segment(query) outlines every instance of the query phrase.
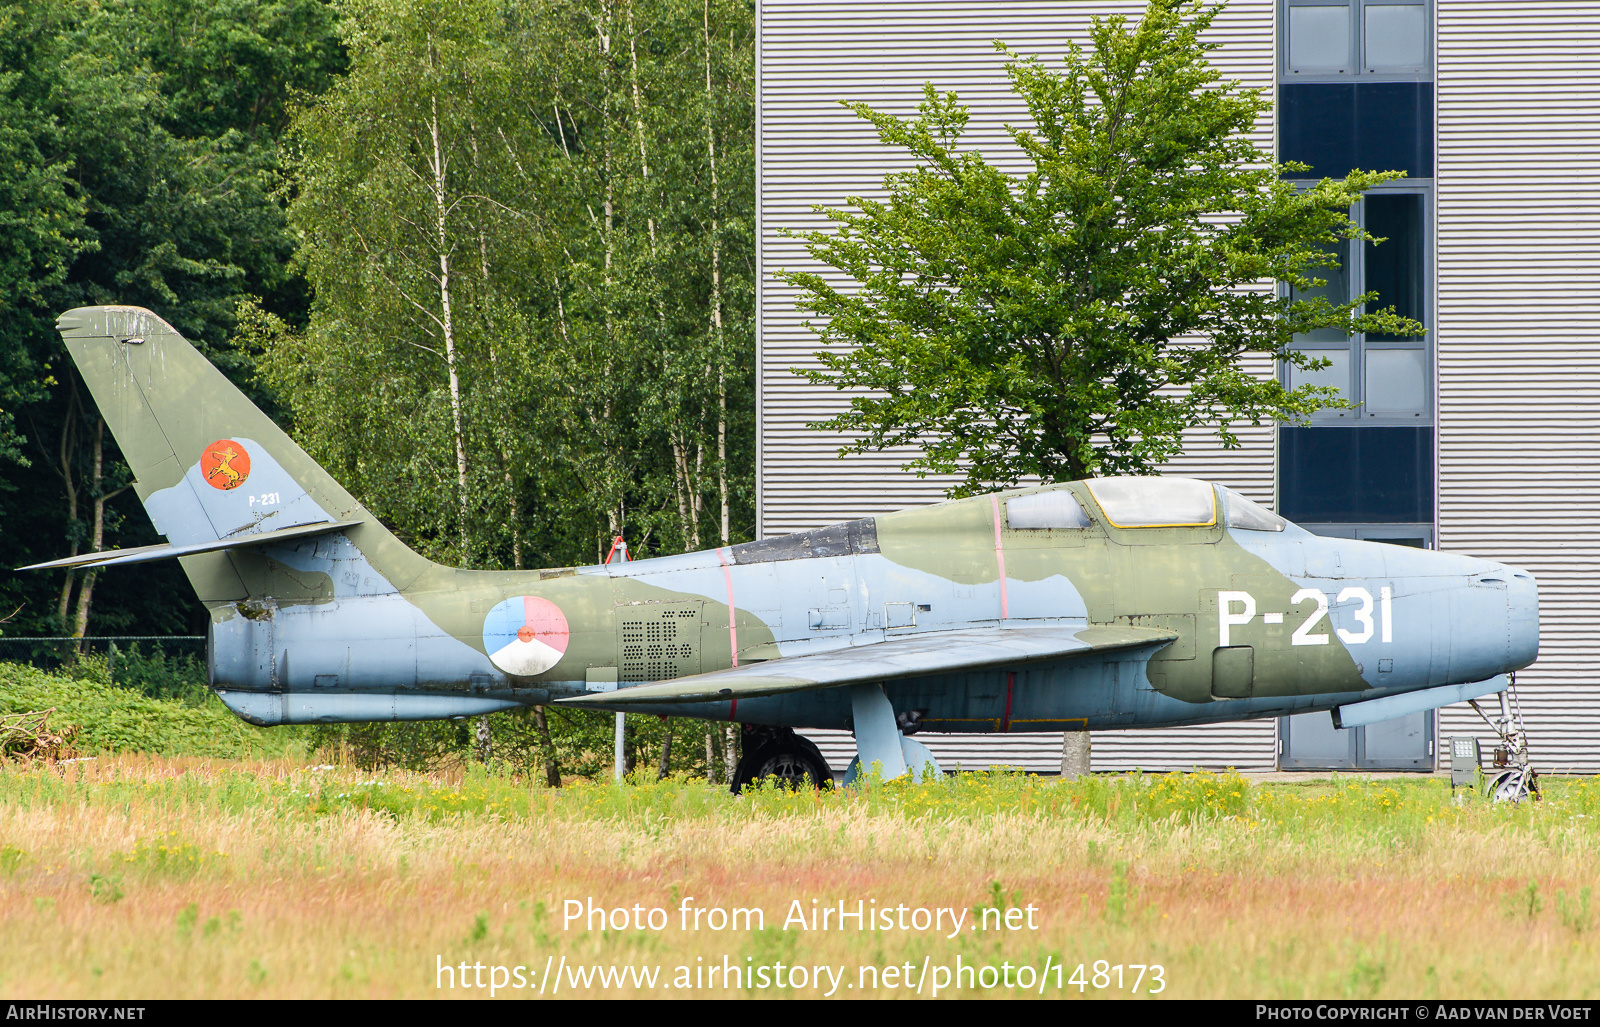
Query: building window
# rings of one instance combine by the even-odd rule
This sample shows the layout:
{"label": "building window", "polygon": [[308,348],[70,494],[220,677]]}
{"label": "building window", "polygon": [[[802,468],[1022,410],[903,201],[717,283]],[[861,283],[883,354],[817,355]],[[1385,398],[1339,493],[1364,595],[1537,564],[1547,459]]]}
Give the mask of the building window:
{"label": "building window", "polygon": [[[1342,242],[1329,249],[1329,266],[1313,270],[1314,277],[1326,283],[1313,289],[1291,291],[1292,299],[1323,297],[1336,306],[1364,293],[1377,293],[1366,308],[1370,313],[1387,308],[1428,328],[1430,322],[1431,266],[1428,235],[1430,188],[1401,184],[1401,188],[1382,188],[1369,192],[1352,212],[1352,217],[1382,244]],[[1324,329],[1297,336],[1294,348],[1328,363],[1323,369],[1309,370],[1287,366],[1284,373],[1290,388],[1308,384],[1335,387],[1355,409],[1323,411],[1313,417],[1313,424],[1432,424],[1432,363],[1428,338],[1375,333],[1346,337],[1336,329]]]}
{"label": "building window", "polygon": [[1434,549],[1434,529],[1431,523],[1341,524],[1334,523],[1308,523],[1298,525],[1315,534],[1328,537],[1364,540],[1424,549]]}
{"label": "building window", "polygon": [[1310,3],[1291,4],[1288,10],[1288,71],[1292,73],[1320,72],[1347,73],[1351,71],[1353,52],[1349,4],[1314,5]]}
{"label": "building window", "polygon": [[1283,0],[1286,44],[1282,49],[1283,72],[1287,76],[1347,76],[1396,75],[1410,77],[1428,74],[1431,69],[1430,10],[1424,3],[1400,3],[1393,0]]}
{"label": "building window", "polygon": [[1362,4],[1363,68],[1370,73],[1425,70],[1428,62],[1426,7],[1419,4]]}

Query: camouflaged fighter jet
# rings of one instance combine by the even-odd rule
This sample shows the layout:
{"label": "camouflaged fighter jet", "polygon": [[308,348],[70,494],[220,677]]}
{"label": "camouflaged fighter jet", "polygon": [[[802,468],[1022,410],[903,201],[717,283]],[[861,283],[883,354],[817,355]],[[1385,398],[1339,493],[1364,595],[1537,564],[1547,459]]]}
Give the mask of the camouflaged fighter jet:
{"label": "camouflaged fighter jet", "polygon": [[736,786],[763,774],[826,781],[829,768],[796,727],[853,729],[862,766],[876,762],[890,778],[933,762],[915,732],[1030,732],[1183,725],[1331,709],[1337,725],[1354,726],[1504,690],[1507,674],[1535,660],[1538,631],[1536,583],[1525,571],[1476,558],[1312,535],[1224,487],[1184,478],[1104,478],[986,495],[724,548],[615,565],[509,572],[446,568],[412,553],[158,316],[137,307],[92,307],[66,312],[57,326],[134,472],[138,494],[168,544],[72,557],[38,567],[114,566],[177,557],[209,612],[208,659],[213,689],[238,716],[258,725],[467,717],[539,703],[741,722],[747,735]]}

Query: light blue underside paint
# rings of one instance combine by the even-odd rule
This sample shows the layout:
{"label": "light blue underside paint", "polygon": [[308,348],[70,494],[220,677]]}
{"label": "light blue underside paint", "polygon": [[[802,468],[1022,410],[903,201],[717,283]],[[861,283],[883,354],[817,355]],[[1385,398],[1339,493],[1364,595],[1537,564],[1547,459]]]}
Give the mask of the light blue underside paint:
{"label": "light blue underside paint", "polygon": [[[405,712],[432,708],[436,701],[455,701],[451,696],[406,695],[407,689],[458,685],[476,678],[487,688],[508,687],[508,679],[479,650],[444,631],[396,589],[343,533],[264,546],[265,555],[297,571],[326,575],[333,587],[332,601],[277,607],[267,619],[230,618],[212,625],[213,681],[219,687],[296,692],[326,687],[317,698],[317,710],[361,708],[361,703],[332,704],[331,694],[370,690],[379,707],[392,710],[382,720],[464,715],[452,712],[431,714]],[[209,541],[242,528],[263,531],[306,521],[327,520],[329,516],[266,450],[247,439],[235,439],[250,453],[250,474],[238,489],[223,491],[206,484],[196,462],[177,485],[152,494],[145,504],[156,526],[175,544]],[[282,501],[248,515],[249,496],[275,495]],[[495,710],[519,704],[503,696]]]}
{"label": "light blue underside paint", "polygon": [[[931,751],[917,739],[902,736],[901,743],[902,757],[914,781],[919,784],[926,779],[936,780],[945,777],[944,771]],[[852,785],[860,778],[863,764],[859,753],[848,767],[842,784],[846,786]],[[890,776],[884,773],[886,779]]]}
{"label": "light blue underside paint", "polygon": [[[271,625],[238,617],[215,627],[219,685],[229,686],[242,715],[287,717],[289,722],[470,716],[548,697],[513,694],[509,680],[474,647],[443,632],[378,573],[347,537],[336,535],[271,547],[269,556],[299,571],[325,573],[334,584],[333,601],[278,608]],[[999,622],[999,581],[962,588],[942,577],[897,565],[880,553],[724,567],[715,551],[579,571],[638,580],[723,605],[732,578],[734,603],[772,627],[782,657],[866,646],[907,633],[884,626],[885,603],[920,604],[912,633]],[[1512,642],[1464,626],[1504,619],[1505,586],[1462,589],[1471,576],[1503,571],[1501,566],[1460,556],[1442,566],[1440,554],[1321,538],[1292,527],[1282,534],[1233,530],[1232,537],[1302,586],[1333,592],[1361,583],[1375,595],[1382,583],[1410,582],[1395,598],[1393,643],[1364,646],[1363,677],[1378,691],[1415,686],[1478,663],[1474,650],[1491,660]],[[1196,723],[1334,707],[1343,695],[1237,701],[1197,707],[1151,691],[1143,674],[1146,652],[1098,666],[1060,665],[1033,668],[1016,679],[1014,719],[1083,718],[1091,728]],[[207,484],[194,464],[179,484],[149,497],[151,516],[174,543],[205,541],[236,530],[265,530],[328,516],[268,453],[247,439],[236,439],[251,455],[251,473],[240,489],[221,491]],[[1086,625],[1088,610],[1069,580],[1058,576],[1035,582],[1007,581],[1011,624]],[[845,726],[856,715],[848,694],[817,694],[741,702],[741,720],[800,726]],[[894,708],[920,709],[949,687],[991,688],[935,675],[892,683],[884,694],[892,729]],[[1356,630],[1355,604],[1334,602],[1320,631]],[[239,500],[274,493],[282,502],[241,516]],[[873,758],[890,764],[911,763],[900,744],[884,744]],[[670,710],[719,720],[726,715],[723,703]],[[550,683],[549,693],[587,692],[586,682]],[[482,682],[470,695],[437,694],[470,679]],[[248,699],[238,687],[285,690]],[[817,609],[826,612],[827,625],[813,627]],[[1378,659],[1392,661],[1393,671],[1379,672]],[[336,682],[328,692],[316,692],[321,682]]]}
{"label": "light blue underside paint", "polygon": [[1506,691],[1510,683],[1507,675],[1499,675],[1486,681],[1432,688],[1336,707],[1331,714],[1335,728],[1353,728]]}
{"label": "light blue underside paint", "polygon": [[906,772],[907,768],[901,743],[902,737],[896,723],[894,709],[880,684],[867,684],[852,686],[849,691],[852,705],[854,735],[860,760],[864,766],[878,765],[884,779],[897,778]]}
{"label": "light blue underside paint", "polygon": [[263,446],[247,438],[233,438],[247,451],[251,465],[246,479],[235,489],[219,490],[206,482],[197,458],[177,485],[151,493],[144,504],[157,531],[175,545],[211,541],[247,531],[266,531],[298,524],[334,519],[320,507]]}
{"label": "light blue underside paint", "polygon": [[518,701],[485,697],[411,694],[356,693],[322,695],[302,692],[270,693],[220,689],[216,693],[232,711],[249,722],[264,726],[284,724],[411,721],[478,716],[521,706]]}

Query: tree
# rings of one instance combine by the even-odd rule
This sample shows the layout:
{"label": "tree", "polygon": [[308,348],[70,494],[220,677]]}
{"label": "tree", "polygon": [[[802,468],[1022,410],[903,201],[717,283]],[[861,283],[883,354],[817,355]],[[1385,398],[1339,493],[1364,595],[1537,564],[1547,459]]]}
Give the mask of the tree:
{"label": "tree", "polygon": [[598,561],[613,535],[625,530],[634,552],[669,553],[748,535],[753,510],[752,20],[747,6],[728,0],[360,0],[344,7],[350,73],[292,118],[297,157],[292,219],[304,238],[299,257],[316,296],[308,330],[294,333],[252,317],[266,379],[293,410],[295,436],[405,539],[430,556],[480,568]]}
{"label": "tree", "polygon": [[9,343],[0,350],[0,461],[27,461],[14,429],[18,407],[41,399],[45,392],[41,368],[49,325],[41,311],[50,290],[60,285],[76,255],[94,244],[85,236],[83,199],[72,189],[71,161],[61,153],[62,128],[51,105],[51,73],[66,56],[61,27],[66,12],[57,4],[0,4],[0,331]]}
{"label": "tree", "polygon": [[[252,310],[242,333],[261,345],[263,377],[291,409],[295,437],[405,540],[430,557],[481,569],[599,562],[613,535],[624,531],[634,554],[667,554],[746,539],[753,519],[753,17],[738,0],[352,0],[341,7],[350,70],[333,88],[291,114],[296,196],[289,215],[304,239],[298,255],[316,299],[303,332]],[[549,731],[563,768],[590,765],[563,746],[599,740],[609,761],[610,716],[535,710],[537,734]],[[649,719],[629,718],[629,763],[696,765],[699,746]]]}
{"label": "tree", "polygon": [[1216,46],[1200,38],[1221,7],[1180,0],[1152,0],[1137,26],[1117,17],[1094,20],[1089,53],[1073,43],[1058,72],[1001,46],[1012,87],[1025,103],[1033,125],[1007,128],[1032,170],[1011,176],[960,144],[969,114],[954,93],[939,94],[930,83],[915,118],[899,119],[857,102],[844,105],[874,125],[882,142],[907,150],[918,166],[886,177],[887,200],[848,199],[856,210],[822,209],[838,230],[803,233],[811,255],[855,280],[849,289],[812,272],[782,272],[825,343],[849,348],[818,353],[822,368],[800,372],[816,382],[858,391],[846,412],[812,427],[857,434],[847,453],[914,443],[924,448],[908,470],[965,474],[951,494],[973,494],[1033,477],[1060,481],[1107,473],[1148,473],[1181,450],[1184,430],[1214,424],[1227,448],[1238,447],[1235,424],[1299,418],[1338,401],[1332,388],[1289,389],[1240,368],[1246,354],[1265,354],[1304,368],[1318,365],[1291,348],[1295,335],[1316,328],[1420,334],[1420,327],[1387,311],[1367,311],[1370,294],[1335,307],[1325,299],[1278,295],[1274,282],[1310,290],[1316,268],[1332,266],[1327,247],[1339,238],[1369,238],[1347,216],[1363,190],[1401,174],[1357,171],[1301,192],[1282,177],[1305,166],[1273,164],[1247,137],[1269,100],[1262,92],[1221,81],[1205,57]]}
{"label": "tree", "polygon": [[[295,244],[284,217],[277,141],[289,92],[322,89],[343,61],[326,0],[107,0],[0,0],[0,329],[8,343],[0,351],[0,558],[10,567],[96,548],[158,541],[134,495],[122,489],[130,477],[52,328],[57,314],[76,305],[113,302],[148,306],[179,328],[260,401],[250,354],[227,345],[238,302],[249,297],[298,325],[305,319],[305,286],[288,265]],[[92,614],[96,630],[159,633],[192,628],[204,615],[174,564],[135,574],[0,575],[2,609],[22,608],[13,629],[32,634],[85,633]]]}

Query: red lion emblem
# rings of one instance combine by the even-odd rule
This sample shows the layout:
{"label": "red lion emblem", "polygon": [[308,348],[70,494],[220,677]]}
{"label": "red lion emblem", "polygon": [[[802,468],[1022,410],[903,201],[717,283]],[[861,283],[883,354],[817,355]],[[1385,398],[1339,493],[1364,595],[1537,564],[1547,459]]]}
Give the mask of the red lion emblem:
{"label": "red lion emblem", "polygon": [[250,470],[250,458],[245,448],[234,440],[225,439],[214,442],[205,449],[200,459],[200,469],[206,481],[214,487],[223,490],[230,490],[239,486],[248,478]]}

